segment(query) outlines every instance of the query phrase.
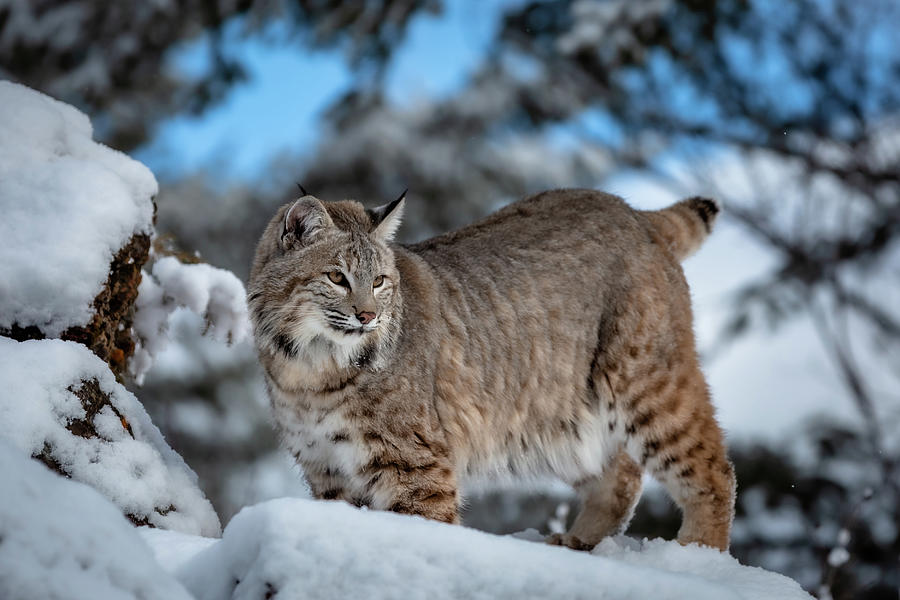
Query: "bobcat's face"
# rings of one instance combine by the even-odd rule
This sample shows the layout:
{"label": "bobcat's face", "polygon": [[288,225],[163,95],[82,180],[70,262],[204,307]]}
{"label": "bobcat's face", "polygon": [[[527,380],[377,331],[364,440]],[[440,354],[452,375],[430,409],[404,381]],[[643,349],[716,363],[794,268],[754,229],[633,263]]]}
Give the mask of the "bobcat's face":
{"label": "bobcat's face", "polygon": [[329,212],[317,199],[307,196],[280,212],[264,235],[249,286],[249,301],[259,346],[294,358],[302,353],[329,352],[342,362],[355,360],[359,355],[379,345],[380,338],[395,315],[399,304],[399,274],[394,264],[393,253],[386,244],[399,224],[400,203],[366,212],[357,203],[335,203]]}
{"label": "bobcat's face", "polygon": [[302,248],[288,252],[286,259],[302,265],[302,274],[294,279],[294,287],[290,290],[288,308],[298,316],[295,338],[303,339],[325,338],[340,346],[353,346],[363,342],[366,337],[376,333],[379,327],[390,319],[399,280],[399,275],[394,265],[392,252],[384,245],[365,234],[353,234],[335,229],[324,234],[319,247],[311,253]]}

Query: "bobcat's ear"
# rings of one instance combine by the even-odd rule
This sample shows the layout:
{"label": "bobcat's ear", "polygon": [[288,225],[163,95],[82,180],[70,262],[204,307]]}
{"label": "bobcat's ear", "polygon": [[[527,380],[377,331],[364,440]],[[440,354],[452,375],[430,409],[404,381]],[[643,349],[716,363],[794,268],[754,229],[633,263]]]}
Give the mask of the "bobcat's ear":
{"label": "bobcat's ear", "polygon": [[333,222],[323,204],[315,197],[307,195],[299,199],[286,211],[284,219],[281,238],[282,246],[287,248],[297,244],[305,244],[311,241],[323,230],[333,226]]}
{"label": "bobcat's ear", "polygon": [[375,208],[368,211],[373,224],[372,235],[386,242],[393,239],[400,225],[405,203],[406,189],[399,197],[392,202]]}

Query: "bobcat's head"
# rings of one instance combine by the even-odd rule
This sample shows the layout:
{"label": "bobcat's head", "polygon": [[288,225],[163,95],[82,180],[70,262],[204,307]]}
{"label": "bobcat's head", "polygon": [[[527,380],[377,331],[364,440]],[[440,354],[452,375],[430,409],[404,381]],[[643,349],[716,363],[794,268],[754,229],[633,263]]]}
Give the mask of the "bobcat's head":
{"label": "bobcat's head", "polygon": [[400,307],[399,274],[394,263],[394,255],[388,244],[399,226],[404,204],[404,197],[376,209],[367,210],[357,201],[323,203],[314,197],[307,195],[278,210],[259,242],[248,287],[248,301],[258,347],[264,351],[283,354],[290,358],[312,359],[329,353],[339,364],[364,366],[391,336]]}

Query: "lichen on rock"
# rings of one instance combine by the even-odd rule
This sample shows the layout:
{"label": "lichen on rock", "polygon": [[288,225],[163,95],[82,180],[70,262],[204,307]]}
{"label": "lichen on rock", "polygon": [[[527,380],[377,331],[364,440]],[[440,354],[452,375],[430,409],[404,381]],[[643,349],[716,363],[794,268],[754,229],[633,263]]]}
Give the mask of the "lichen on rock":
{"label": "lichen on rock", "polygon": [[[132,327],[134,316],[134,307],[141,279],[141,268],[149,258],[150,236],[140,233],[132,236],[128,243],[118,252],[111,263],[108,278],[100,292],[93,301],[93,314],[88,325],[70,327],[60,334],[60,339],[74,341],[85,345],[109,365],[110,369],[119,377],[124,373],[128,361],[134,353],[135,343],[132,337]],[[36,324],[23,327],[16,323],[7,329],[0,328],[0,335],[21,341],[47,338]]]}

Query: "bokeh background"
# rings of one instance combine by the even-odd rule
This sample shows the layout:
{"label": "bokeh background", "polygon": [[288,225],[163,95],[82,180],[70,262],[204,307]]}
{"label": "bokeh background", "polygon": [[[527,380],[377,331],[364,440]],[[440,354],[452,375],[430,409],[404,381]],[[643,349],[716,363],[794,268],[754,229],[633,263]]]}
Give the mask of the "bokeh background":
{"label": "bokeh background", "polygon": [[[297,195],[295,181],[322,199],[382,204],[409,187],[407,218],[400,239],[411,242],[460,226],[529,193],[555,187],[591,187],[618,193],[639,208],[657,208],[690,194],[721,199],[726,209],[714,235],[684,266],[692,286],[701,353],[738,473],[739,491],[732,553],[743,562],[786,573],[821,598],[897,598],[900,550],[900,9],[896,0],[567,0],[529,1],[399,0],[156,0],[144,2],[0,0],[0,78],[16,80],[81,108],[93,120],[96,138],[145,162],[159,178],[157,247],[231,270],[245,280],[256,240],[276,207]],[[271,497],[307,494],[300,472],[276,448],[259,371],[250,345],[223,346],[202,336],[203,324],[185,313],[175,323],[177,341],[163,354],[137,393],[170,443],[196,472],[224,523],[242,507]],[[558,530],[577,510],[572,491],[559,483],[538,481],[519,486],[473,483],[465,519],[471,526],[502,533],[525,529]],[[649,481],[630,534],[674,537],[680,516],[662,491]]]}

